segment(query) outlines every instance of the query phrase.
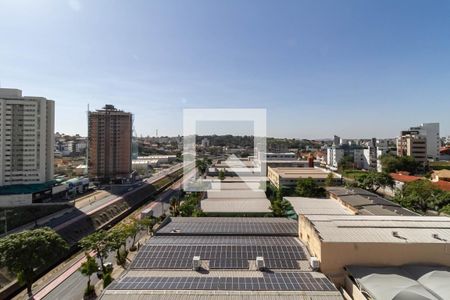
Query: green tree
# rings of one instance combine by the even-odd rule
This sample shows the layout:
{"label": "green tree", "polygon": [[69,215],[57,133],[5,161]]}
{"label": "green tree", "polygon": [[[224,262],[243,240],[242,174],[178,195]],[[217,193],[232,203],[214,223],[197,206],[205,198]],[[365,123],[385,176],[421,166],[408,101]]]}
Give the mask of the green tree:
{"label": "green tree", "polygon": [[402,171],[406,171],[412,174],[420,172],[423,167],[420,162],[417,162],[413,157],[407,156],[401,156],[401,157],[390,154],[385,154],[380,156],[380,160],[382,167],[382,172],[390,173]]}
{"label": "green tree", "polygon": [[438,210],[443,207],[450,203],[450,193],[445,192],[438,189],[431,182],[427,180],[417,180],[417,181],[406,183],[401,191],[397,192],[394,198],[394,200],[403,206],[410,209],[420,212],[425,213],[429,209],[433,209]]}
{"label": "green tree", "polygon": [[172,197],[170,201],[170,208],[169,208],[171,215],[175,217],[179,215],[180,213],[180,200],[178,198],[174,197]]}
{"label": "green tree", "polygon": [[344,155],[338,163],[338,168],[340,173],[341,173],[346,170],[353,169],[354,167],[354,158],[349,155]]}
{"label": "green tree", "polygon": [[154,227],[157,221],[157,219],[153,216],[149,216],[144,218],[139,221],[144,228],[147,229],[148,234],[151,236],[153,235],[154,231]]}
{"label": "green tree", "polygon": [[68,251],[68,244],[53,230],[49,228],[39,228],[41,229],[27,230],[18,233],[14,233],[0,239],[0,266],[5,267],[17,276],[18,281],[26,285],[28,295],[32,297],[32,285],[35,279],[37,270],[46,266],[54,262]]}
{"label": "green tree", "polygon": [[145,228],[141,222],[134,218],[132,218],[130,222],[126,225],[128,233],[128,235],[132,237],[132,246],[134,246],[136,241],[136,238],[139,232],[143,230]]}
{"label": "green tree", "polygon": [[334,176],[332,172],[328,173],[328,174],[325,180],[325,186],[333,186],[334,184]]}
{"label": "green tree", "polygon": [[287,216],[287,212],[292,209],[290,202],[283,198],[283,189],[281,188],[276,191],[275,199],[272,200],[269,209],[271,210],[274,217],[285,217]]}
{"label": "green tree", "polygon": [[197,161],[196,159],[196,167],[201,175],[203,175],[206,171],[208,167],[207,160],[203,159],[202,160],[198,159]]}
{"label": "green tree", "polygon": [[99,230],[89,235],[82,239],[79,243],[80,247],[87,252],[95,251],[97,257],[100,261],[102,270],[105,275],[106,272],[104,262],[112,248],[108,233],[103,230]]}
{"label": "green tree", "polygon": [[185,199],[180,206],[180,215],[184,217],[190,217],[195,216],[197,217],[204,216],[203,212],[200,208],[200,194],[198,193],[192,193],[188,195],[187,195]]}
{"label": "green tree", "polygon": [[220,181],[223,181],[225,178],[225,173],[223,169],[221,169],[218,174],[218,177]]}
{"label": "green tree", "polygon": [[317,184],[311,177],[303,179],[299,179],[296,186],[295,191],[296,196],[303,197],[325,197],[326,195],[326,190],[322,187]]}
{"label": "green tree", "polygon": [[394,181],[392,177],[388,174],[383,172],[384,173],[380,173],[375,171],[370,171],[358,177],[356,180],[359,187],[375,192],[378,191],[379,188],[384,187],[391,187],[391,189],[394,185]]}
{"label": "green tree", "polygon": [[87,287],[84,294],[87,296],[92,295],[95,291],[94,286],[91,285],[91,275],[98,271],[98,265],[94,257],[91,257],[87,252],[86,254],[86,261],[81,264],[80,270],[81,274],[88,277]]}
{"label": "green tree", "polygon": [[126,258],[128,254],[126,247],[126,242],[131,233],[129,226],[124,224],[118,224],[110,230],[108,234],[108,238],[110,245],[111,250],[116,251],[116,260],[118,265],[124,266],[126,262]]}

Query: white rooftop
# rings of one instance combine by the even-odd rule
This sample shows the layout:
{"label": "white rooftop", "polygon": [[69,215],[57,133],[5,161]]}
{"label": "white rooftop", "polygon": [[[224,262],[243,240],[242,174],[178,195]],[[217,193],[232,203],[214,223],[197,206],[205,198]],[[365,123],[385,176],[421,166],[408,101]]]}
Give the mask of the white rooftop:
{"label": "white rooftop", "polygon": [[219,213],[269,213],[271,212],[269,208],[270,204],[270,201],[266,199],[222,199],[219,198],[215,199],[205,199],[201,201],[201,206],[202,210],[206,213],[210,213],[214,212]]}
{"label": "white rooftop", "polygon": [[310,221],[324,242],[365,242],[370,243],[374,242],[381,243],[448,243],[450,240],[450,218],[446,217],[422,216],[370,216],[348,215],[309,215],[304,217]]}
{"label": "white rooftop", "polygon": [[283,197],[288,201],[289,201],[298,215],[348,215],[352,213],[336,201],[331,199],[318,198],[296,197]]}

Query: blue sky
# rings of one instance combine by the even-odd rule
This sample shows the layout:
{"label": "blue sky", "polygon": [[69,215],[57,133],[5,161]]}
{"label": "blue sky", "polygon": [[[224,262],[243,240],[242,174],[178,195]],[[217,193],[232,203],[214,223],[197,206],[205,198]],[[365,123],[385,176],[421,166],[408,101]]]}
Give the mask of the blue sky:
{"label": "blue sky", "polygon": [[160,135],[175,135],[182,132],[182,108],[267,108],[268,134],[272,136],[304,138],[325,138],[337,134],[344,137],[394,137],[403,129],[424,122],[441,122],[441,135],[450,135],[450,1],[418,1],[408,0],[384,1],[346,0],[274,1],[252,0],[167,1],[61,0],[0,0],[0,86],[20,88],[27,95],[45,96],[56,101],[56,131],[86,134],[86,109],[88,102],[92,110],[108,103],[135,114],[135,129],[139,135],[154,135],[157,127]]}

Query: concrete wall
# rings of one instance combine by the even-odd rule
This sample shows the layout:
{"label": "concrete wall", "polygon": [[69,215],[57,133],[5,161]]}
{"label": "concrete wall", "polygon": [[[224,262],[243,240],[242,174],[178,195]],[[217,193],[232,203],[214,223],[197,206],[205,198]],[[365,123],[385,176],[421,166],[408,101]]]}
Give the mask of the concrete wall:
{"label": "concrete wall", "polygon": [[15,195],[0,195],[0,207],[11,207],[25,205],[31,205],[32,203],[32,194],[19,194]]}

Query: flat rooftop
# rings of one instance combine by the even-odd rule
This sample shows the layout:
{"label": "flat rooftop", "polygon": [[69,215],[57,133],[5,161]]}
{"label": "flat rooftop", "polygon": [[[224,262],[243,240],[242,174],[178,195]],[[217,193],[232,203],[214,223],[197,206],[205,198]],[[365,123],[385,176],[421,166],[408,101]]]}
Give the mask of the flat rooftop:
{"label": "flat rooftop", "polygon": [[309,178],[307,177],[316,178],[326,178],[329,173],[326,171],[322,169],[318,168],[313,168],[299,167],[301,168],[293,167],[283,167],[275,168],[269,167],[269,169],[270,169],[277,173],[280,177],[285,178],[290,178],[294,179],[301,178]]}
{"label": "flat rooftop", "polygon": [[271,213],[270,206],[270,201],[267,199],[242,199],[216,198],[212,199],[208,198],[201,201],[201,209],[206,213],[250,213],[248,214],[255,213],[262,214],[267,213]]}
{"label": "flat rooftop", "polygon": [[201,207],[204,212],[209,214],[242,213],[254,213],[261,214],[270,213],[270,202],[267,198],[265,193],[263,190],[259,190],[260,182],[245,182],[241,181],[229,182],[218,182],[216,181],[211,183],[211,189],[207,191],[207,198],[201,201]]}
{"label": "flat rooftop", "polygon": [[416,216],[419,214],[402,207],[398,204],[373,193],[360,188],[332,187],[326,187],[326,190],[333,196],[337,198],[344,203],[359,210],[359,213],[365,215],[395,215]]}
{"label": "flat rooftop", "polygon": [[174,236],[181,235],[251,235],[294,236],[298,236],[298,226],[296,221],[283,218],[256,218],[244,217],[240,218],[228,217],[204,217],[200,218],[190,217],[174,217],[171,221],[156,232],[156,235],[170,235]]}
{"label": "flat rooftop", "polygon": [[450,239],[450,218],[446,217],[422,216],[373,216],[351,215],[346,216],[342,215],[310,215],[305,217],[314,227],[318,234],[324,242],[347,242],[376,243],[441,243],[446,244]]}
{"label": "flat rooftop", "polygon": [[348,215],[353,214],[335,200],[331,199],[318,198],[296,197],[283,197],[288,201],[289,201],[298,215]]}
{"label": "flat rooftop", "polygon": [[[285,236],[286,227],[297,227],[296,222],[278,218],[173,218],[140,249],[127,272],[108,286],[101,296],[101,300],[110,299],[185,299],[189,300],[216,299],[232,300],[241,299],[322,300],[333,300],[342,299],[341,295],[332,283],[321,273],[312,271],[308,264],[309,254],[300,240],[294,236]],[[167,228],[179,227],[183,225],[189,225],[190,235],[159,235]],[[255,264],[258,256],[264,257],[266,271],[260,271]],[[193,270],[193,256],[200,256],[200,269]],[[270,236],[252,235],[241,235],[248,232],[257,233],[270,233]],[[220,234],[225,230],[227,235]]]}

